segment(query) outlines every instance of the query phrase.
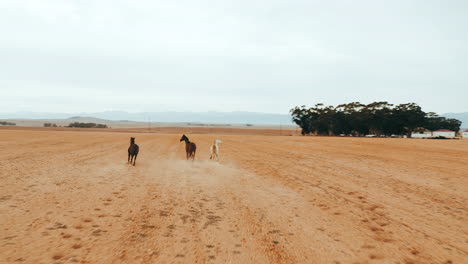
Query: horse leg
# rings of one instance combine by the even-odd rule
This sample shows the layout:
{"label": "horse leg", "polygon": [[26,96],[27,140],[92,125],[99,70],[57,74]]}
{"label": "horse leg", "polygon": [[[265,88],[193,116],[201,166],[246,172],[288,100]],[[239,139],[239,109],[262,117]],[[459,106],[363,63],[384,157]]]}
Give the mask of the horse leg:
{"label": "horse leg", "polygon": [[136,159],[138,154],[135,154],[134,156],[133,165],[134,167],[136,163]]}
{"label": "horse leg", "polygon": [[127,163],[130,163],[130,156],[131,156],[129,151],[128,153],[128,159]]}

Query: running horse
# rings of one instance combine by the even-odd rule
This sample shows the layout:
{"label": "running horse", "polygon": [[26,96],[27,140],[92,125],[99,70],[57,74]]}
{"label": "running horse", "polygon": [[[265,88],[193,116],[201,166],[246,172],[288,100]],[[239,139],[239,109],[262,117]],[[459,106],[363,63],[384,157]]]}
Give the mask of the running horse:
{"label": "running horse", "polygon": [[212,146],[211,145],[210,150],[211,156],[210,154],[210,159],[214,160],[216,157],[216,160],[219,160],[219,146],[218,144],[223,142],[219,139],[215,139]]}
{"label": "running horse", "polygon": [[191,159],[194,160],[196,151],[196,144],[192,142],[190,142],[187,136],[183,135],[180,140],[180,142],[185,141],[186,147],[186,155],[187,161],[189,158],[193,158]]}
{"label": "running horse", "polygon": [[132,137],[130,139],[130,145],[128,149],[128,163],[132,164],[133,161],[133,166],[135,166],[136,160],[139,151],[139,147],[136,143],[135,145],[135,139],[136,138]]}

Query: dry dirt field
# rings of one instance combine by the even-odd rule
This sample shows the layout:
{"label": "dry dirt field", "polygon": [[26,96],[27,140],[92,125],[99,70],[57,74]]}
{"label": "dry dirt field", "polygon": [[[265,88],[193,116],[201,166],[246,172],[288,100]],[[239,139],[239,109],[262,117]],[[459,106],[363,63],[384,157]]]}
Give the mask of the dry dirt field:
{"label": "dry dirt field", "polygon": [[[221,134],[213,129],[210,134],[188,134],[198,147],[196,160],[192,163],[184,160],[184,142],[179,142],[180,134],[164,133],[128,133],[37,130],[19,129],[0,129],[0,263],[347,263],[468,263],[468,140],[431,140],[246,135]],[[135,167],[126,164],[129,136],[135,136],[141,150]],[[220,163],[209,161],[209,145],[216,138],[222,139]]]}

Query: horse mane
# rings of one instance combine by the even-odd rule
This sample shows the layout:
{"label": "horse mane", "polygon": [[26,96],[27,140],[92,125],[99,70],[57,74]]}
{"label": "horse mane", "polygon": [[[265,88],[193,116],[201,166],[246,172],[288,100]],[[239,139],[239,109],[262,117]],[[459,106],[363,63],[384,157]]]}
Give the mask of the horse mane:
{"label": "horse mane", "polygon": [[182,137],[182,139],[188,143],[191,143],[188,137],[184,134]]}

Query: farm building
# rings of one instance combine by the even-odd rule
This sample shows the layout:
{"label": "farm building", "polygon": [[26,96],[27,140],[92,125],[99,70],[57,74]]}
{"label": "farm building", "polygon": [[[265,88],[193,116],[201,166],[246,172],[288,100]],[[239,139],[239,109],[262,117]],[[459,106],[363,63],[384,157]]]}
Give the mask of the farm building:
{"label": "farm building", "polygon": [[450,138],[455,137],[455,132],[447,129],[440,129],[432,132],[432,137],[443,137]]}
{"label": "farm building", "polygon": [[468,130],[464,130],[463,132],[462,130],[462,137],[464,138],[468,138]]}
{"label": "farm building", "polygon": [[424,131],[413,132],[411,133],[411,137],[414,138],[431,138],[432,136],[432,135],[431,131],[427,130],[422,130]]}

